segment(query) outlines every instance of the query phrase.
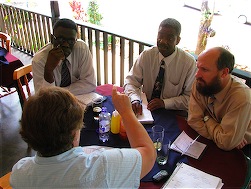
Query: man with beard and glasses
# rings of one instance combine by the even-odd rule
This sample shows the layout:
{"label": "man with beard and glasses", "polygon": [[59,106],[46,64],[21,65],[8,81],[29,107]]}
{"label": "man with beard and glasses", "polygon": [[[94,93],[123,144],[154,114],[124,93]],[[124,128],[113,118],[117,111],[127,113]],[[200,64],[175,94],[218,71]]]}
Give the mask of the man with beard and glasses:
{"label": "man with beard and glasses", "polygon": [[51,34],[51,43],[47,44],[38,51],[35,55],[32,61],[32,65],[35,91],[37,92],[40,88],[47,86],[58,86],[63,87],[68,90],[75,95],[78,95],[88,93],[94,91],[96,87],[96,78],[93,66],[92,56],[88,47],[84,41],[77,39],[77,35],[78,31],[76,23],[69,19],[60,19],[54,24],[53,29],[53,34]]}
{"label": "man with beard and glasses", "polygon": [[242,149],[248,153],[250,153],[251,133],[251,95],[250,88],[243,83],[232,76],[231,73],[234,67],[235,61],[234,56],[227,50],[221,47],[214,47],[200,54],[198,58],[197,65],[198,70],[196,74],[196,79],[193,85],[192,92],[190,97],[188,117],[188,124],[203,137],[213,140],[219,148],[226,150],[230,150],[235,148]]}
{"label": "man with beard and glasses", "polygon": [[[131,69],[125,80],[125,84],[124,86],[125,92],[130,98],[135,115],[142,115],[142,108],[140,95],[141,87],[143,92],[145,93],[148,101],[149,102],[147,108],[151,111],[161,108],[175,110],[185,116],[187,117],[188,103],[192,85],[195,78],[196,68],[196,63],[194,57],[176,46],[180,43],[181,24],[176,19],[168,18],[161,22],[158,29],[157,42],[157,46],[154,46],[149,49],[143,51],[138,58]],[[155,87],[156,83],[156,78],[159,78],[160,69],[162,69],[163,77],[160,78],[162,82],[157,93]]]}

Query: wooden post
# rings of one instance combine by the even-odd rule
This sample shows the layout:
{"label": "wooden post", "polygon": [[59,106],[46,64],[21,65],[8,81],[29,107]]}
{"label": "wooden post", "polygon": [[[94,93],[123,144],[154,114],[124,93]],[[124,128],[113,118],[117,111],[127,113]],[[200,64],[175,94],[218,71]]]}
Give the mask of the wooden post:
{"label": "wooden post", "polygon": [[214,12],[215,11],[211,12],[208,6],[208,0],[204,0],[202,1],[201,14],[202,14],[201,17],[200,26],[198,36],[197,44],[195,52],[196,55],[198,55],[204,50],[205,50],[207,44],[207,40],[211,33],[211,28],[210,28],[214,13]]}
{"label": "wooden post", "polygon": [[58,2],[59,1],[52,1],[50,2],[51,10],[52,20],[52,24],[53,26],[55,22],[59,19],[60,15],[59,7]]}

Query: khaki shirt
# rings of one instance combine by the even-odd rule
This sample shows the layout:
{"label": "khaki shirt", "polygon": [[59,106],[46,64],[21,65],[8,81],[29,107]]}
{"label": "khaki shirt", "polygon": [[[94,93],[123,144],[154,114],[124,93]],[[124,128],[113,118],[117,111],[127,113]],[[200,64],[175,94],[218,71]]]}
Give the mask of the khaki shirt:
{"label": "khaki shirt", "polygon": [[[196,89],[196,81],[194,82],[190,99],[188,117],[188,124],[196,131],[201,135],[206,138],[210,139],[214,141],[218,147],[224,150],[230,150],[236,147],[245,138],[250,145],[251,141],[251,92],[249,87],[233,78],[231,78],[225,88],[214,96],[216,98],[212,104],[212,98],[201,95]],[[203,118],[208,115],[209,116],[209,120],[205,122]]]}

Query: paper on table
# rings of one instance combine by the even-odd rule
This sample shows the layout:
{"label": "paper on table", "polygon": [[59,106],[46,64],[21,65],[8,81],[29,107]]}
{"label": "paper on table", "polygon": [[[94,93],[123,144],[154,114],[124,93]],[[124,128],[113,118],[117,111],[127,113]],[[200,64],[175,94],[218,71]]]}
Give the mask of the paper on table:
{"label": "paper on table", "polygon": [[103,96],[98,94],[99,93],[91,92],[89,93],[88,93],[80,95],[76,95],[76,97],[79,101],[80,103],[86,107],[86,106],[90,106],[92,104],[92,100],[93,98],[97,98],[102,97],[103,99]]}
{"label": "paper on table", "polygon": [[180,163],[176,168],[170,177],[162,187],[163,189],[168,188],[212,188],[219,189],[223,187],[222,179],[218,177],[211,175],[193,167],[188,165],[184,163]]}
{"label": "paper on table", "polygon": [[138,117],[137,117],[140,123],[141,122],[143,124],[152,124],[154,120],[152,116],[151,111],[147,109],[147,103],[148,105],[147,99],[145,93],[141,93],[142,107],[142,115],[138,115]]}
{"label": "paper on table", "polygon": [[188,136],[183,130],[182,132],[175,140],[172,144],[170,148],[174,150],[194,158],[197,159],[199,158],[206,146],[206,145],[200,142],[196,141],[193,144],[193,139]]}

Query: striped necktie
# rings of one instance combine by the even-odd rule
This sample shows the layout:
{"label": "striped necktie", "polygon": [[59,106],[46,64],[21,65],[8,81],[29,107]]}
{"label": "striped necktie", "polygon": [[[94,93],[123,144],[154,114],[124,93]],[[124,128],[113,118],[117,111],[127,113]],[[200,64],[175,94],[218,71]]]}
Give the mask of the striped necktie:
{"label": "striped necktie", "polygon": [[70,72],[67,66],[67,64],[70,62],[66,59],[64,60],[63,61],[61,71],[61,82],[60,87],[66,87],[70,85],[71,83],[71,77]]}
{"label": "striped necktie", "polygon": [[154,85],[151,99],[158,98],[160,98],[162,87],[164,78],[165,68],[164,66],[165,62],[164,60],[161,60],[161,64],[158,75],[157,77]]}

